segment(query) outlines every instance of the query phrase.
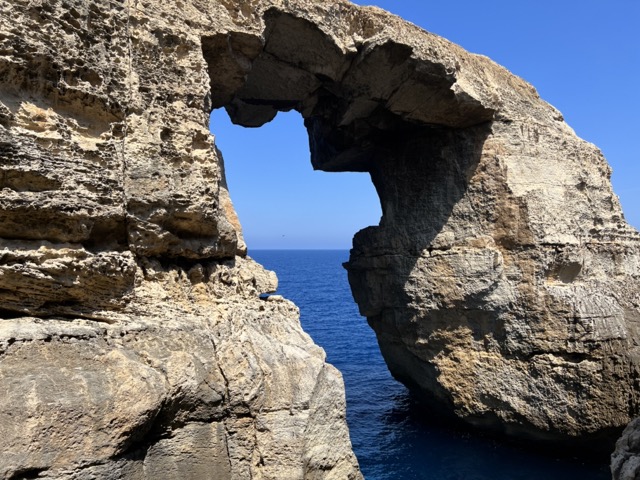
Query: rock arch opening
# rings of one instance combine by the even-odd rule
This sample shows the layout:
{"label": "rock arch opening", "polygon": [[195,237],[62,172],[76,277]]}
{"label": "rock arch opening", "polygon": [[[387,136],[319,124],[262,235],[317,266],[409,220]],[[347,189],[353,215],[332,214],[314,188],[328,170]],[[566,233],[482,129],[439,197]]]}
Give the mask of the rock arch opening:
{"label": "rock arch opening", "polygon": [[[303,116],[309,139],[311,162],[314,169],[332,172],[368,172],[379,195],[383,215],[380,227],[409,228],[404,239],[413,244],[412,251],[421,251],[440,232],[445,213],[434,214],[431,202],[414,191],[414,174],[421,168],[435,190],[432,196],[452,207],[463,193],[474,166],[494,110],[473,96],[473,89],[465,90],[458,84],[455,73],[459,67],[455,58],[446,58],[442,61],[425,60],[414,53],[416,47],[367,31],[371,37],[365,40],[356,32],[335,32],[331,26],[272,7],[263,12],[264,30],[260,32],[227,32],[202,38],[202,47],[211,80],[211,109],[225,108],[234,124],[249,127],[258,127],[272,120],[279,111],[296,110]],[[414,218],[431,210],[424,220],[432,223],[427,239],[414,236],[411,227]],[[439,181],[452,175],[458,185]],[[440,162],[447,172],[438,171]],[[354,13],[347,8],[341,15]],[[407,188],[406,195],[396,195]],[[440,192],[444,185],[448,191]]]}
{"label": "rock arch opening", "polygon": [[268,124],[256,129],[246,128],[232,124],[224,110],[220,109],[211,114],[210,128],[216,139],[216,146],[222,152],[226,181],[250,256],[255,250],[328,249],[349,250],[354,232],[368,225],[378,224],[380,216],[379,202],[368,175],[361,173],[344,173],[338,174],[313,171],[309,162],[309,142],[302,118],[296,111],[282,112]]}

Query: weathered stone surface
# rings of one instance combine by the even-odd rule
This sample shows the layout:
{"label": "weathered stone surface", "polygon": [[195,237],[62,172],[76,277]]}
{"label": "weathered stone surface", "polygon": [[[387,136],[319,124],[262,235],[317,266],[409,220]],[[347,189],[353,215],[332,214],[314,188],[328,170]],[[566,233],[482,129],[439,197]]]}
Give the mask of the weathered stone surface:
{"label": "weathered stone surface", "polygon": [[[283,297],[260,301],[259,294],[275,290],[277,279],[249,258],[225,182],[221,156],[207,127],[213,97],[206,50],[207,37],[219,35],[226,50],[228,32],[247,35],[234,21],[223,4],[216,2],[99,2],[80,0],[0,1],[0,386],[0,478],[141,479],[242,479],[361,478],[346,428],[344,390],[340,374],[325,363],[325,355],[300,328],[297,308]],[[248,34],[252,43],[262,50],[262,41]]]}
{"label": "weathered stone surface", "polygon": [[616,444],[616,448],[611,457],[611,470],[613,480],[635,480],[640,478],[640,419],[635,419],[629,424]]}
{"label": "weathered stone surface", "polygon": [[275,288],[273,275],[264,271],[250,259],[237,259],[195,266],[188,271],[150,259],[137,266],[134,299],[122,312],[102,311],[100,320],[21,317],[0,321],[0,382],[4,388],[0,400],[0,423],[5,426],[0,441],[0,477],[15,478],[38,472],[40,478],[319,478],[360,478],[345,423],[344,388],[339,373],[325,364],[323,351],[299,328],[297,307],[285,299],[262,302],[257,293]]}
{"label": "weathered stone surface", "polygon": [[639,410],[638,353],[640,315],[638,234],[626,224],[609,183],[609,168],[597,148],[577,138],[557,110],[540,100],[534,88],[491,62],[375,8],[358,8],[344,1],[190,0],[186,1],[0,0],[0,384],[8,386],[0,396],[0,474],[5,478],[360,478],[344,421],[344,393],[338,373],[324,363],[324,354],[300,329],[295,306],[281,298],[261,302],[258,294],[275,289],[275,279],[248,258],[224,179],[222,159],[207,128],[210,111],[223,106],[240,125],[259,126],[281,111],[295,109],[305,117],[315,169],[369,171],[384,209],[381,224],[358,232],[347,268],[354,296],[376,333],[391,372],[425,397],[429,407],[476,425],[527,438],[603,448]]}
{"label": "weathered stone surface", "polygon": [[[610,449],[613,437],[638,411],[638,234],[625,224],[614,195],[604,187],[608,172],[598,151],[569,135],[542,133],[531,148],[520,136],[520,125],[492,123],[490,131],[485,126],[468,129],[463,134],[442,132],[427,135],[388,155],[373,176],[381,196],[385,215],[379,227],[358,233],[348,268],[355,297],[376,333],[383,353],[394,375],[422,394],[431,408],[453,414],[467,422],[521,437]],[[533,149],[531,154],[516,153],[520,149]]]}

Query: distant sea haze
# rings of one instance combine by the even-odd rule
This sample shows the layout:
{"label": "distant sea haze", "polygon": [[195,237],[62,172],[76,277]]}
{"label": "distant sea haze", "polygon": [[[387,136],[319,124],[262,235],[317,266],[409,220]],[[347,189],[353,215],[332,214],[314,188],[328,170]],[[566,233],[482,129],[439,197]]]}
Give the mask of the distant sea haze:
{"label": "distant sea haze", "polygon": [[570,458],[544,456],[475,435],[432,426],[420,418],[421,407],[413,401],[405,387],[393,380],[380,354],[374,333],[359,314],[350,292],[346,272],[341,266],[349,257],[348,250],[250,250],[249,255],[268,269],[276,271],[279,279],[279,294],[295,302],[300,309],[302,326],[327,353],[327,360],[341,370],[345,381],[348,408],[347,417],[354,450],[365,478],[371,480],[603,480],[611,478],[608,465],[589,465]]}

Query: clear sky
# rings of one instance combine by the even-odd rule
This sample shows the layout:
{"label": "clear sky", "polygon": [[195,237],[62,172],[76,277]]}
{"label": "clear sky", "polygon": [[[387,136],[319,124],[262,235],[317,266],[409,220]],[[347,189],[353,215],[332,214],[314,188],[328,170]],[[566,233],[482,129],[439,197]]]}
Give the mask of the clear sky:
{"label": "clear sky", "polygon": [[[454,2],[436,2],[421,0],[373,0],[354,2],[363,5],[374,4],[394,13],[473,52],[488,56],[535,86],[543,98],[561,111],[567,122],[579,136],[597,145],[612,165],[614,190],[620,197],[626,218],[636,229],[640,227],[640,66],[640,0],[542,0],[521,2],[512,0],[458,0]],[[362,227],[378,224],[381,208],[367,174],[314,172],[309,161],[308,138],[298,113],[279,114],[274,121],[258,129],[247,129],[231,125],[225,111],[213,112],[211,128],[224,155],[231,196],[239,214],[249,248],[350,248],[353,234]]]}

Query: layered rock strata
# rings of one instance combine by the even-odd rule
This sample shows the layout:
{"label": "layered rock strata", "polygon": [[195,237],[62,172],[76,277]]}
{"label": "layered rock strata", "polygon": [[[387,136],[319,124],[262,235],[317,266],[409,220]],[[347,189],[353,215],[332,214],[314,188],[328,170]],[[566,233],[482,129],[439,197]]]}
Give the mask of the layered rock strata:
{"label": "layered rock strata", "polygon": [[315,169],[370,172],[384,211],[380,225],[357,233],[348,269],[354,297],[376,333],[391,372],[422,395],[430,407],[479,426],[529,438],[606,447],[608,438],[638,413],[638,325],[640,318],[638,235],[625,222],[609,181],[610,170],[597,148],[577,138],[557,110],[540,100],[534,88],[484,57],[474,55],[376,8],[358,8],[344,1],[155,1],[16,0],[0,4],[0,235],[3,244],[0,262],[0,379],[8,387],[1,396],[0,474],[5,478],[359,478],[344,419],[344,393],[340,377],[300,328],[295,307],[285,300],[261,301],[258,294],[275,289],[274,278],[249,259],[223,178],[222,160],[207,129],[210,110],[224,106],[237,124],[259,126],[284,110],[297,109],[305,119]]}
{"label": "layered rock strata", "polygon": [[325,353],[301,330],[296,306],[284,299],[261,300],[259,294],[276,289],[276,277],[248,258],[223,177],[222,159],[208,130],[212,81],[203,49],[208,37],[244,31],[224,5],[218,2],[156,2],[61,0],[0,2],[0,386],[0,478],[141,479],[326,479],[361,478],[346,426],[344,389],[340,373],[325,362]]}

